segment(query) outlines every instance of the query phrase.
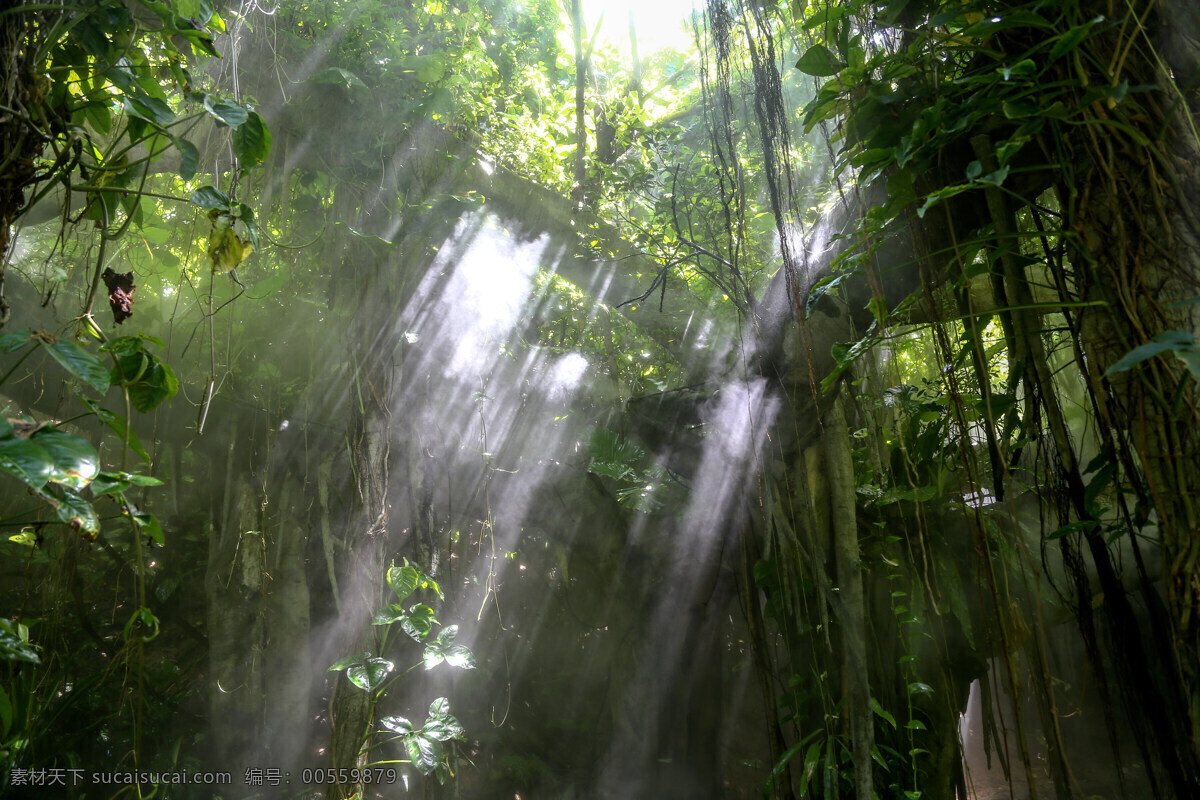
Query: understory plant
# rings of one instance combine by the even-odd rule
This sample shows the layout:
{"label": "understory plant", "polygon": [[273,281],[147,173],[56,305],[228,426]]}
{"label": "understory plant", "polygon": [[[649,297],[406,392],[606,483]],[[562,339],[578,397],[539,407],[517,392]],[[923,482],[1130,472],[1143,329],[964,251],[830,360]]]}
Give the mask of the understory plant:
{"label": "understory plant", "polygon": [[[417,566],[404,559],[402,566],[392,564],[387,573],[387,582],[396,599],[375,614],[371,624],[383,628],[378,641],[377,653],[366,651],[338,660],[328,671],[344,671],[349,682],[369,694],[369,719],[373,719],[380,701],[397,680],[422,665],[429,671],[443,663],[462,669],[474,669],[475,657],[466,646],[454,643],[458,633],[458,625],[444,626],[435,635],[434,626],[440,625],[429,603],[418,601],[405,607],[405,602],[421,589],[444,599],[440,585]],[[377,735],[383,739],[378,744],[399,741],[404,758],[374,761],[371,765],[401,763],[410,763],[425,776],[433,775],[443,784],[453,775],[451,759],[452,741],[465,739],[465,729],[450,712],[449,699],[439,696],[430,704],[425,722],[418,727],[406,717],[390,715],[380,718],[378,722],[383,730],[367,731],[363,737],[362,752],[368,752],[376,746],[371,740]],[[384,656],[392,633],[396,626],[405,634],[423,647],[421,660],[397,674],[395,662]]]}

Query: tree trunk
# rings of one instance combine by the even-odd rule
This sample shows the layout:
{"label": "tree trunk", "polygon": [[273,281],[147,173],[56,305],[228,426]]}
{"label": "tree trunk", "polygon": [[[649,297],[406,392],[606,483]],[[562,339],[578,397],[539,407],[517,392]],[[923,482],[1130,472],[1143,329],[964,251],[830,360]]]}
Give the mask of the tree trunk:
{"label": "tree trunk", "polygon": [[866,613],[857,531],[855,477],[850,448],[850,435],[841,399],[835,399],[825,417],[822,437],[830,489],[830,500],[837,585],[844,613],[842,635],[844,651],[843,674],[847,690],[857,800],[872,800],[872,751],[875,744],[866,653],[865,617]]}
{"label": "tree trunk", "polygon": [[[1059,187],[1065,202],[1068,254],[1077,273],[1083,299],[1105,304],[1080,316],[1080,341],[1087,362],[1080,365],[1095,395],[1101,428],[1113,437],[1126,475],[1155,515],[1163,549],[1166,603],[1172,627],[1171,647],[1151,648],[1150,674],[1136,679],[1158,685],[1161,719],[1150,722],[1165,772],[1179,796],[1188,796],[1200,782],[1200,449],[1197,381],[1200,369],[1194,348],[1184,347],[1177,359],[1169,352],[1143,360],[1129,369],[1107,373],[1128,352],[1162,335],[1191,336],[1200,330],[1200,307],[1193,302],[1200,282],[1200,230],[1195,211],[1200,193],[1200,144],[1196,137],[1195,101],[1164,68],[1156,53],[1141,44],[1130,48],[1119,79],[1166,88],[1134,103],[1127,99],[1118,105],[1096,103],[1087,112],[1098,124],[1068,143],[1068,157],[1075,165],[1072,185]],[[1154,2],[1131,2],[1130,13],[1149,19],[1148,29],[1171,33]]]}

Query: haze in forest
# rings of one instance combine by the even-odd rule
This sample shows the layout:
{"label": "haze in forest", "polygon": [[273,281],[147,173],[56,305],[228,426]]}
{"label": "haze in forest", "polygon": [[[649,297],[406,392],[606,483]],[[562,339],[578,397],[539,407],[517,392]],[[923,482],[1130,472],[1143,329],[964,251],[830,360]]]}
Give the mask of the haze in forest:
{"label": "haze in forest", "polygon": [[17,1],[0,22],[0,750],[0,795],[150,798],[719,798],[928,800],[1194,798],[1200,781],[1200,495],[1197,171],[1198,12],[1184,0],[1009,2],[939,0],[383,2]]}

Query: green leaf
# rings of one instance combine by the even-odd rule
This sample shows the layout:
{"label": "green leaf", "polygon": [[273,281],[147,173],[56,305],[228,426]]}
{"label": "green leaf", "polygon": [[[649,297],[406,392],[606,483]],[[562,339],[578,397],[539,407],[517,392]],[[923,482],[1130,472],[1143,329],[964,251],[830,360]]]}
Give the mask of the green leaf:
{"label": "green leaf", "polygon": [[195,175],[198,168],[200,155],[197,147],[187,139],[181,137],[173,139],[173,143],[180,153],[179,177],[186,181],[190,181]]}
{"label": "green leaf", "polygon": [[912,682],[908,684],[908,692],[910,695],[917,694],[933,694],[933,688],[926,683],[918,682]]}
{"label": "green leaf", "polygon": [[152,514],[146,513],[136,513],[133,518],[142,532],[150,537],[153,541],[161,546],[165,544],[165,534],[157,517]]}
{"label": "green leaf", "polygon": [[408,598],[418,587],[421,579],[420,572],[406,561],[403,566],[392,566],[387,573],[387,581],[400,602]]}
{"label": "green leaf", "polygon": [[0,438],[0,469],[15,477],[35,489],[41,489],[56,472],[53,460],[45,450],[30,440],[21,438]]}
{"label": "green leaf", "polygon": [[424,775],[432,774],[443,757],[443,749],[439,742],[420,733],[413,733],[404,737],[404,745],[409,758],[415,767]]}
{"label": "green leaf", "polygon": [[110,386],[109,371],[97,357],[73,342],[60,341],[46,346],[51,356],[72,375],[102,394],[106,392]]}
{"label": "green leaf", "polygon": [[372,620],[372,625],[384,625],[391,624],[404,618],[408,615],[400,604],[390,604],[384,609],[376,613]]}
{"label": "green leaf", "polygon": [[440,742],[444,742],[456,738],[460,739],[465,737],[465,730],[456,718],[447,714],[428,720],[422,729],[424,735]]}
{"label": "green leaf", "polygon": [[1151,341],[1132,350],[1105,371],[1106,376],[1127,371],[1141,362],[1161,353],[1186,348],[1194,347],[1194,338],[1192,332],[1180,330],[1166,330],[1153,337]]}
{"label": "green leaf", "polygon": [[979,183],[992,184],[998,186],[1002,185],[1006,178],[1009,172],[1009,166],[1005,166],[979,178]]}
{"label": "green leaf", "polygon": [[91,483],[90,487],[94,496],[111,495],[126,491],[133,486],[156,486],[164,484],[161,480],[150,476],[134,474],[124,472],[116,473],[100,472]]}
{"label": "green leaf", "polygon": [[1030,59],[1024,59],[1012,65],[999,68],[998,71],[1006,82],[1015,78],[1030,77],[1036,76],[1037,72],[1037,67],[1034,61]]}
{"label": "green leaf", "polygon": [[1089,21],[1073,27],[1059,37],[1052,48],[1049,56],[1051,60],[1057,59],[1077,48],[1087,36],[1093,26],[1105,20],[1104,16],[1099,16]]}
{"label": "green leaf", "polygon": [[0,354],[7,353],[19,349],[29,343],[33,336],[32,331],[28,328],[4,334],[0,334]]}
{"label": "green leaf", "polygon": [[325,84],[339,84],[348,89],[354,87],[367,88],[365,83],[355,74],[337,67],[330,67],[316,73],[309,78],[309,82]]}
{"label": "green leaf", "polygon": [[94,535],[100,530],[99,520],[92,506],[88,501],[69,491],[65,491],[63,497],[55,509],[58,519],[72,528],[85,535]]}
{"label": "green leaf", "polygon": [[167,126],[174,122],[176,118],[174,113],[165,101],[139,92],[124,95],[123,102],[124,109],[127,115],[140,118],[157,124],[161,126]]}
{"label": "green leaf", "polygon": [[409,720],[403,717],[395,716],[389,716],[380,719],[380,724],[385,728],[394,732],[402,734],[410,734],[413,730],[413,725]]}
{"label": "green leaf", "polygon": [[206,210],[214,210],[212,209],[225,210],[230,206],[230,199],[224,193],[212,186],[205,186],[196,190],[191,197],[191,202],[196,205]]}
{"label": "green leaf", "polygon": [[30,439],[46,451],[52,459],[55,469],[49,480],[75,490],[85,488],[99,472],[99,457],[94,447],[86,441],[74,435],[51,428],[43,428],[35,433]]}
{"label": "green leaf", "polygon": [[827,47],[821,44],[816,44],[809,48],[801,57],[796,64],[796,68],[803,73],[818,77],[828,77],[836,74],[845,67]]}
{"label": "green leaf", "polygon": [[440,632],[436,638],[437,643],[443,646],[447,646],[453,642],[457,636],[459,628],[458,625],[448,625]]}
{"label": "green leaf", "polygon": [[416,641],[420,642],[428,635],[436,621],[432,607],[424,604],[418,604],[413,606],[405,617],[400,620],[402,630]]}
{"label": "green leaf", "polygon": [[369,692],[373,691],[381,685],[394,668],[394,664],[386,659],[376,657],[372,657],[361,662],[350,665],[347,669],[346,674],[351,683]]}
{"label": "green leaf", "polygon": [[1047,541],[1055,540],[1077,532],[1091,532],[1095,530],[1099,527],[1099,523],[1095,520],[1079,520],[1062,526],[1046,536]]}
{"label": "green leaf", "polygon": [[11,728],[13,712],[12,705],[7,693],[0,686],[0,738],[6,737]]}
{"label": "green leaf", "polygon": [[874,713],[890,724],[893,729],[897,729],[897,724],[893,715],[882,707],[875,697],[870,697],[870,705]]}
{"label": "green leaf", "polygon": [[[121,442],[125,441],[127,426],[126,418],[107,409],[100,407],[86,397],[79,397],[85,406],[107,426],[116,433]],[[151,461],[148,454],[143,448],[137,435],[133,430],[128,429],[129,446],[147,465]]]}
{"label": "green leaf", "polygon": [[215,98],[211,95],[206,95],[203,102],[204,107],[212,116],[225,125],[236,128],[246,122],[249,117],[249,112],[241,105],[231,100]]}
{"label": "green leaf", "polygon": [[446,663],[453,667],[464,669],[472,669],[476,667],[476,662],[475,658],[469,649],[462,645],[455,644],[445,649],[445,655]]}
{"label": "green leaf", "polygon": [[922,206],[918,210],[918,217],[923,218],[929,209],[941,201],[952,197],[975,188],[972,184],[962,184],[943,188],[929,195]]}
{"label": "green leaf", "polygon": [[345,657],[339,660],[329,667],[328,671],[341,671],[353,665],[363,663],[373,655],[369,652],[364,652],[354,655]]}
{"label": "green leaf", "polygon": [[271,145],[271,137],[269,129],[259,114],[255,112],[249,112],[247,120],[234,130],[231,138],[234,152],[243,167],[254,166],[263,163],[269,154]]}
{"label": "green leaf", "polygon": [[450,706],[448,698],[444,697],[440,697],[432,701],[428,709],[428,717],[441,717],[449,714]]}
{"label": "green leaf", "polygon": [[94,100],[84,105],[84,114],[85,118],[95,131],[103,136],[107,136],[111,130],[111,114],[108,103],[101,100]]}
{"label": "green leaf", "polygon": [[28,637],[20,634],[21,625],[15,630],[12,621],[0,617],[0,659],[33,663],[40,663],[40,656],[28,641]]}

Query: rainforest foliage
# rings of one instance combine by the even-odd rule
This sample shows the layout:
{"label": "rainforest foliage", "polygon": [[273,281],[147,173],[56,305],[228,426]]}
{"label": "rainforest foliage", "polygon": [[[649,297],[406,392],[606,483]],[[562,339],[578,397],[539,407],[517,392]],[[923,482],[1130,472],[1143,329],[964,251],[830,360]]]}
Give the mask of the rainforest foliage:
{"label": "rainforest foliage", "polygon": [[1190,798],[1200,795],[1200,163],[1200,14],[1188,0],[718,0],[650,8],[600,0],[278,0],[17,0],[0,11],[0,628],[0,792],[98,797],[839,798]]}

